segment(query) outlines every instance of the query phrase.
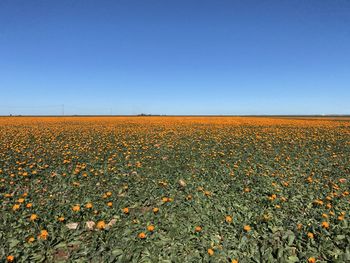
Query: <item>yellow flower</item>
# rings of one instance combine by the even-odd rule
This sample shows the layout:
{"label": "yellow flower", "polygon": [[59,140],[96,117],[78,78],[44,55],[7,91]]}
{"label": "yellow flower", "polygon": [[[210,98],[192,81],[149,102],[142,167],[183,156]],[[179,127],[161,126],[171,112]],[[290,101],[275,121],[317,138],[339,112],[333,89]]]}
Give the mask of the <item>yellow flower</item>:
{"label": "yellow flower", "polygon": [[155,214],[159,212],[159,208],[155,207],[154,209],[153,207],[153,213],[155,213]]}
{"label": "yellow flower", "polygon": [[46,240],[48,236],[48,231],[46,230],[41,230],[40,235],[37,237],[40,239]]}
{"label": "yellow flower", "polygon": [[35,241],[35,238],[34,237],[30,237],[29,239],[28,237],[28,243],[31,243]]}
{"label": "yellow flower", "polygon": [[111,192],[107,192],[106,195],[108,197],[109,197],[113,194]]}
{"label": "yellow flower", "polygon": [[232,217],[231,216],[227,216],[226,215],[225,220],[227,223],[231,223],[232,221]]}
{"label": "yellow flower", "polygon": [[23,203],[25,199],[24,198],[20,198],[16,201],[19,203]]}
{"label": "yellow flower", "polygon": [[238,263],[238,260],[234,259],[232,259],[231,263]]}
{"label": "yellow flower", "polygon": [[90,203],[88,203],[84,206],[88,209],[91,209],[93,206],[93,204],[89,202]]}
{"label": "yellow flower", "polygon": [[103,230],[101,229],[105,229],[106,225],[104,221],[98,221],[96,225],[97,228]]}
{"label": "yellow flower", "polygon": [[214,250],[210,248],[207,250],[207,252],[211,257],[214,253]]}
{"label": "yellow flower", "polygon": [[65,221],[65,218],[62,216],[58,218],[58,221],[61,222]]}
{"label": "yellow flower", "polygon": [[146,238],[146,234],[143,232],[142,232],[138,234],[138,237],[141,239],[145,239]]}

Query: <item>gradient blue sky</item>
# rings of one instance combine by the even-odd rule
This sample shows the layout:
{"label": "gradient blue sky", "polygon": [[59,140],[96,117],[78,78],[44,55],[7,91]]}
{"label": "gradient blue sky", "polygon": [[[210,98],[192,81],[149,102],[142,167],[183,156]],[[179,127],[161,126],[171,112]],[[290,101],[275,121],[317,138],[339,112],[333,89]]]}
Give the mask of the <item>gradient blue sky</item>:
{"label": "gradient blue sky", "polygon": [[350,0],[302,0],[212,1],[170,0],[73,1],[0,0],[0,114],[61,114],[61,104],[65,105],[65,114],[110,114],[134,114],[143,113],[164,114],[350,114]]}

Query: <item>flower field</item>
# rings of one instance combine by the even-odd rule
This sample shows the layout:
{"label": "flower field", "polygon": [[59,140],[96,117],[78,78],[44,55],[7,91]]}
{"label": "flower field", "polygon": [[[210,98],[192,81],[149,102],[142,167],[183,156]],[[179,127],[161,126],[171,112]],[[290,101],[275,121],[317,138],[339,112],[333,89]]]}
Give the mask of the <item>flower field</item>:
{"label": "flower field", "polygon": [[304,118],[181,117],[0,117],[0,262],[236,262],[350,262],[350,230],[349,226],[350,192],[350,119]]}

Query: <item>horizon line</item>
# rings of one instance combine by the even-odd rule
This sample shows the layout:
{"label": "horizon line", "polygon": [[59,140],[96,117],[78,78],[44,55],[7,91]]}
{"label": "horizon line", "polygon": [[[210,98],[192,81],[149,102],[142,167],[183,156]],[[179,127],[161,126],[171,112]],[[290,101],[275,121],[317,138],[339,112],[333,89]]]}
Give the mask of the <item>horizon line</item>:
{"label": "horizon line", "polygon": [[46,115],[24,114],[17,114],[13,115],[0,115],[0,117],[350,117],[350,114],[168,114],[112,114],[78,114],[56,115]]}

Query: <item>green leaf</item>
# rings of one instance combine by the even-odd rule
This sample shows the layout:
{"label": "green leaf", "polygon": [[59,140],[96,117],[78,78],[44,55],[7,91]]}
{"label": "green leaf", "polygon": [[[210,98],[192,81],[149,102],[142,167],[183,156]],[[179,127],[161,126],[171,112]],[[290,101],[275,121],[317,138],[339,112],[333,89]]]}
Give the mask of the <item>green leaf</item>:
{"label": "green leaf", "polygon": [[296,256],[289,256],[287,262],[290,263],[299,262],[299,258]]}

